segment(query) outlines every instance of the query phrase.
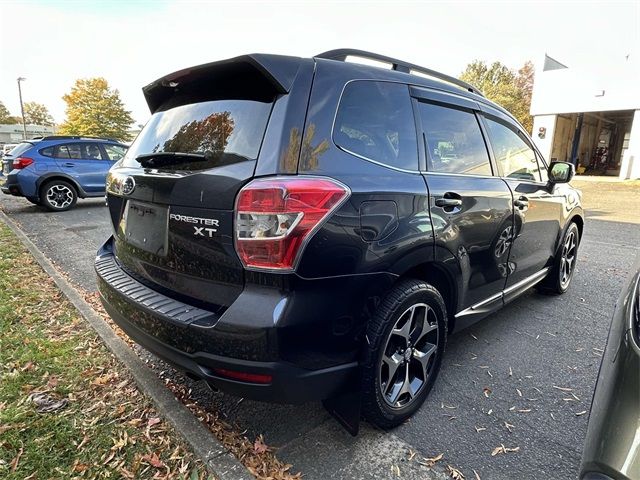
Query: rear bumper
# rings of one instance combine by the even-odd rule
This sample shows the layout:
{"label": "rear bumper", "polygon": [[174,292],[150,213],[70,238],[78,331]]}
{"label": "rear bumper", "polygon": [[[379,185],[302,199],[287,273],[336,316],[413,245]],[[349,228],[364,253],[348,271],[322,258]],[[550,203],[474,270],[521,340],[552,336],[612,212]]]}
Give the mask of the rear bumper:
{"label": "rear bumper", "polygon": [[[113,254],[110,241],[98,252],[96,263],[99,291],[106,310],[113,319],[133,340],[169,363],[196,376],[229,393],[262,401],[285,403],[297,403],[328,398],[359,386],[358,352],[361,339],[361,327],[354,321],[350,334],[340,330],[333,341],[324,330],[336,330],[328,309],[353,307],[331,305],[327,300],[332,294],[320,295],[303,281],[296,292],[286,292],[279,289],[248,285],[232,305],[221,313],[189,305],[164,295],[131,277],[120,267]],[[271,376],[269,383],[254,383],[232,379],[220,374],[216,369]],[[343,290],[346,295],[363,293],[353,286],[345,291],[350,279],[329,279],[334,288]],[[374,283],[371,278],[357,278],[356,287]],[[340,327],[344,327],[344,317],[338,317]],[[316,286],[328,288],[323,283]]]}
{"label": "rear bumper", "polygon": [[0,188],[2,193],[15,196],[24,196],[22,189],[15,174],[7,174],[5,183]]}
{"label": "rear bumper", "polygon": [[[228,393],[261,401],[281,403],[301,403],[330,397],[357,381],[357,366],[356,362],[318,370],[307,370],[282,362],[255,362],[213,355],[201,352],[190,354],[163,343],[128,320],[112,305],[106,302],[103,295],[103,304],[111,317],[131,339],[170,364],[203,380]],[[226,378],[216,374],[215,369],[222,369],[271,376],[271,382],[266,384],[245,382]]]}

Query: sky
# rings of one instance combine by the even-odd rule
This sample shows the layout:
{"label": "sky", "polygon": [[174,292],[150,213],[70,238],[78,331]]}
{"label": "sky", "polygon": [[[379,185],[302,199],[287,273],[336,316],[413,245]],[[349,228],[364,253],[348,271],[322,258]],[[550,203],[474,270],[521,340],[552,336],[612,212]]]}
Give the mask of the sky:
{"label": "sky", "polygon": [[627,55],[640,55],[640,1],[456,1],[295,1],[154,1],[0,0],[0,99],[14,116],[20,114],[16,78],[22,77],[23,100],[45,103],[58,123],[65,119],[64,94],[69,92],[76,79],[101,76],[120,92],[122,99],[138,125],[149,119],[149,112],[141,92],[143,86],[168,73],[191,66],[253,52],[274,53],[307,57],[334,48],[358,48],[388,55],[456,76],[473,60],[499,61],[516,70],[529,59],[539,67],[546,53],[570,67],[579,66],[594,70],[603,69]]}

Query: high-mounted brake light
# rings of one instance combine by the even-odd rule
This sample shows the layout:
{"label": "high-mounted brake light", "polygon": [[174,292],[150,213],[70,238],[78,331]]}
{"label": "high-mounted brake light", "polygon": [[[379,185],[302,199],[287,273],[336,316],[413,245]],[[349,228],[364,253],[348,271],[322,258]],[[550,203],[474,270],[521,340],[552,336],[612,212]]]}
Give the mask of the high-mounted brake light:
{"label": "high-mounted brake light", "polygon": [[332,179],[320,177],[279,177],[253,180],[240,191],[237,199],[235,232],[236,250],[245,267],[255,269],[278,270],[293,270],[306,242],[328,216],[344,202],[350,193],[347,187]]}
{"label": "high-mounted brake light", "polygon": [[27,157],[18,157],[13,160],[12,167],[14,169],[22,169],[32,164],[35,161],[31,158]]}

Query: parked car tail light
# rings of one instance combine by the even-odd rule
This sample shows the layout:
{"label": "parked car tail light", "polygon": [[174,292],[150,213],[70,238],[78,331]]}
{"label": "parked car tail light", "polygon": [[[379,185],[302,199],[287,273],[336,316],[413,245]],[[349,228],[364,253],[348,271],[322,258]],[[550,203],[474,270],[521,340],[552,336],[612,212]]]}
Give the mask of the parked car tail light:
{"label": "parked car tail light", "polygon": [[13,161],[12,165],[13,169],[22,169],[32,164],[35,161],[31,158],[27,157],[18,157],[13,160]]}
{"label": "parked car tail light", "polygon": [[320,177],[278,177],[253,180],[243,188],[237,197],[235,235],[236,249],[243,264],[246,268],[273,270],[293,270],[306,242],[328,216],[344,202],[350,193],[347,187],[332,179]]}

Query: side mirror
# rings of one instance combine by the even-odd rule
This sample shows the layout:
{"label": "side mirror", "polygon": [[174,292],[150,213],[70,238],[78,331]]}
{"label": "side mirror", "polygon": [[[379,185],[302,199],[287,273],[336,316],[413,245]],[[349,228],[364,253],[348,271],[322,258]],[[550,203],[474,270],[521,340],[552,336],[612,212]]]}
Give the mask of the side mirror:
{"label": "side mirror", "polygon": [[564,162],[552,162],[549,168],[549,181],[554,184],[561,183],[566,183],[570,182],[573,177],[575,173],[575,168],[572,163]]}

